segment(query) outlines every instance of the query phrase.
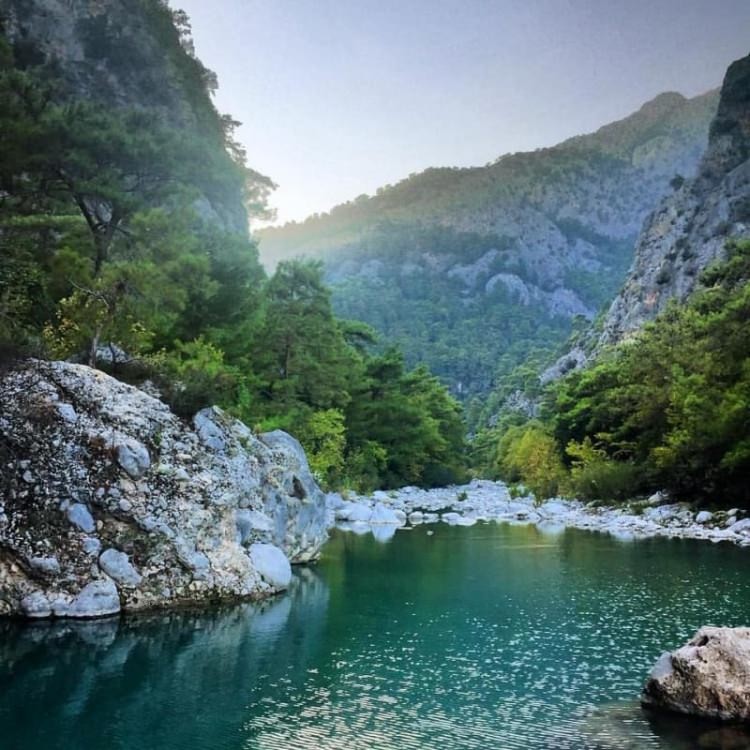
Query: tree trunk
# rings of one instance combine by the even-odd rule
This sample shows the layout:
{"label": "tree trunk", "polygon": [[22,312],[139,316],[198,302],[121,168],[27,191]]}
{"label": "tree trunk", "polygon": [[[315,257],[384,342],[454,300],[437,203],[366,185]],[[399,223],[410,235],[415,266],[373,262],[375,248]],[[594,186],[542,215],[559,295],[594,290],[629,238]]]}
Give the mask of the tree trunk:
{"label": "tree trunk", "polygon": [[102,329],[102,325],[98,325],[95,330],[95,333],[90,344],[88,361],[88,365],[92,368],[96,368],[99,343]]}

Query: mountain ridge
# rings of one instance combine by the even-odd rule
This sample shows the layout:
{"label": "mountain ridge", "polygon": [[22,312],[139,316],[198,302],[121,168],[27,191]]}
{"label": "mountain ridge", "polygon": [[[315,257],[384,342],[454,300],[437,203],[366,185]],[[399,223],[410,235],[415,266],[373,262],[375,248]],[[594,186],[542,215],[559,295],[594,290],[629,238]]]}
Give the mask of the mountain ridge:
{"label": "mountain ridge", "polygon": [[554,146],[527,153],[506,154],[484,168],[432,168],[300,223],[258,232],[261,256],[267,263],[303,254],[323,260],[338,315],[365,320],[381,333],[385,341],[400,344],[410,364],[425,363],[463,398],[483,397],[497,388],[514,368],[532,356],[541,361],[564,343],[580,316],[590,320],[615,296],[631,263],[633,247],[643,220],[678,175],[680,180],[693,173],[704,150],[719,94],[714,91],[688,99],[674,92],[659,95],[625,118]]}

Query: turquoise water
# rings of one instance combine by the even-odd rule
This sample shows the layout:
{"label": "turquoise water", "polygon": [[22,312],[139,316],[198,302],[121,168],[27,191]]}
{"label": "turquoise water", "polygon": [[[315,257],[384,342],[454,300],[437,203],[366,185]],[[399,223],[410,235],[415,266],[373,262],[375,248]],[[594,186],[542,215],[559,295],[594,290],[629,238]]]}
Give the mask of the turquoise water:
{"label": "turquoise water", "polygon": [[0,626],[0,749],[27,750],[149,749],[252,750],[370,750],[526,748],[740,748],[742,740],[727,731],[670,718],[657,720],[642,713],[635,701],[650,666],[664,648],[679,645],[702,624],[750,624],[750,552],[727,545],[657,539],[627,544],[581,530],[546,536],[532,527],[488,524],[466,528],[441,525],[400,532],[385,545],[368,535],[336,532],[317,567],[298,571],[292,593],[261,605],[243,605],[200,613],[184,612],[114,621]]}

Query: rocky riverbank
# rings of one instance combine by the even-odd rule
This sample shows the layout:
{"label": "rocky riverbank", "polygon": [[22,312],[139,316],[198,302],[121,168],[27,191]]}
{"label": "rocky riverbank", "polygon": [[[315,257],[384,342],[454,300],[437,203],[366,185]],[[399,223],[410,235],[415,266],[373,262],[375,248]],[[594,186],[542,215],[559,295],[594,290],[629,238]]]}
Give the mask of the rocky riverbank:
{"label": "rocky riverbank", "polygon": [[558,533],[569,527],[606,533],[622,541],[628,541],[658,536],[731,542],[743,546],[750,546],[750,519],[739,509],[711,512],[705,510],[696,512],[684,503],[670,503],[660,492],[646,500],[637,501],[618,507],[605,507],[556,497],[537,504],[531,496],[512,498],[509,488],[502,482],[478,480],[464,486],[427,490],[409,487],[393,492],[377,492],[370,496],[348,496],[346,500],[336,493],[326,496],[330,524],[357,532],[372,531],[381,541],[390,538],[398,528],[439,522],[466,526],[489,521],[534,525],[545,533]]}

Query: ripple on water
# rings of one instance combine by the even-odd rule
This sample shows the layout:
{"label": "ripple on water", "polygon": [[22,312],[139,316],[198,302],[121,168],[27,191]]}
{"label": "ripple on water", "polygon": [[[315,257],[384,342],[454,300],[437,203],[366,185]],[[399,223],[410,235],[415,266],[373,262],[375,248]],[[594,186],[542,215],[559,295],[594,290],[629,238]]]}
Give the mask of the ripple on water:
{"label": "ripple on water", "polygon": [[[750,579],[746,574],[749,551],[685,541],[649,540],[625,544],[586,532],[541,533],[532,527],[480,524],[469,528],[436,527],[434,536],[421,529],[395,536],[385,548],[370,536],[336,533],[319,568],[299,571],[291,595],[259,606],[251,605],[199,615],[184,613],[100,626],[107,637],[95,637],[96,625],[22,629],[7,625],[0,634],[0,719],[7,748],[29,750],[80,747],[90,750],[148,747],[212,750],[410,750],[414,748],[450,750],[537,748],[544,750],[685,750],[698,747],[698,735],[708,730],[645,715],[636,703],[641,684],[658,653],[685,640],[704,622],[733,625],[750,622]],[[721,747],[724,735],[701,739],[705,747]],[[39,706],[44,706],[45,722],[35,721]]]}

